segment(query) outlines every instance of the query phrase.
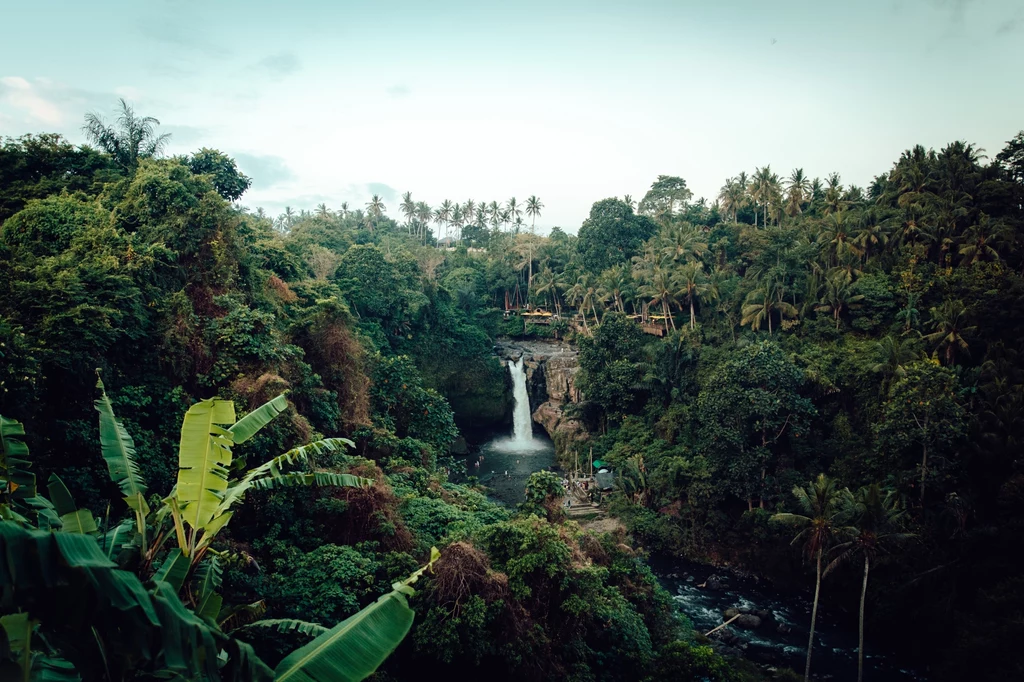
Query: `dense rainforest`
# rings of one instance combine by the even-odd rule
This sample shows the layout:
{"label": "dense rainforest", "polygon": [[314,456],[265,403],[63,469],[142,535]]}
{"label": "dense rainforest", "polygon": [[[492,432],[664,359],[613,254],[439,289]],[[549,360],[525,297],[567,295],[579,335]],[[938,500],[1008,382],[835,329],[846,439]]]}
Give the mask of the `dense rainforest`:
{"label": "dense rainforest", "polygon": [[[715,201],[695,199],[682,178],[660,175],[643,198],[601,198],[576,233],[534,234],[541,199],[428,204],[407,193],[396,207],[375,196],[363,207],[288,209],[276,219],[242,205],[251,181],[218,149],[165,157],[158,122],[123,107],[117,122],[86,117],[89,147],[45,133],[0,142],[0,377],[2,616],[0,666],[27,679],[354,679],[401,680],[426,673],[472,679],[671,680],[799,679],[798,674],[719,655],[658,583],[643,557],[648,550],[737,568],[849,610],[867,638],[904,652],[929,679],[1020,679],[1024,584],[1016,559],[1024,525],[1021,443],[1024,400],[1024,132],[990,160],[969,143],[908,150],[865,188],[759,168],[727,180]],[[587,440],[557,443],[565,460],[585,446],[617,473],[607,505],[628,530],[598,535],[565,518],[558,475],[535,473],[516,509],[495,503],[465,470],[465,441],[509,425],[511,380],[492,348],[497,337],[554,335],[579,348],[581,402],[571,406]],[[510,292],[561,316],[545,327],[501,315]]]}

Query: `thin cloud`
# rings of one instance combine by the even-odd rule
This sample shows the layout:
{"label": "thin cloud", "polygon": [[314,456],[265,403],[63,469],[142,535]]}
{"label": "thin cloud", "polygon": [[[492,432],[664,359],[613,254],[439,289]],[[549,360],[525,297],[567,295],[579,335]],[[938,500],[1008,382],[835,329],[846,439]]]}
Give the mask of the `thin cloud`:
{"label": "thin cloud", "polygon": [[386,94],[392,97],[400,98],[409,96],[411,93],[409,86],[402,84],[396,84],[389,87],[385,90]]}
{"label": "thin cloud", "polygon": [[292,52],[283,52],[265,57],[254,64],[252,68],[256,70],[265,72],[277,77],[282,78],[293,74],[301,69],[301,64],[297,56]]}
{"label": "thin cloud", "polygon": [[13,108],[26,114],[29,122],[57,126],[62,124],[66,119],[57,105],[42,95],[38,85],[34,85],[24,78],[19,76],[8,76],[0,78],[0,100]]}
{"label": "thin cloud", "polygon": [[244,153],[233,154],[240,171],[253,178],[254,188],[265,189],[294,180],[296,176],[286,163],[283,158],[271,155],[256,155]]}

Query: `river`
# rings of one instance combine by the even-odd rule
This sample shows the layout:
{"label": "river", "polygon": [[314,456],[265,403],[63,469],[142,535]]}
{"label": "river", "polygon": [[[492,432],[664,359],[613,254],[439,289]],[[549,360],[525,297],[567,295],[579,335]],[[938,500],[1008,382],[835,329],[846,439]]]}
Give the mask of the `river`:
{"label": "river", "polygon": [[[725,609],[736,608],[765,616],[759,628],[750,630],[731,625],[723,629],[721,641],[737,653],[752,661],[803,671],[812,604],[806,595],[782,592],[761,581],[734,575],[721,569],[662,555],[653,555],[648,559],[652,570],[697,631],[706,632],[721,624]],[[467,471],[487,487],[490,498],[512,507],[525,499],[524,490],[527,479],[535,471],[556,469],[554,445],[546,435],[534,433],[523,366],[520,360],[507,362],[513,381],[515,403],[512,434],[502,434],[483,444],[478,452],[468,458]],[[811,676],[821,679],[855,679],[857,667],[856,616],[839,616],[819,606]],[[926,679],[908,667],[899,665],[897,657],[882,643],[872,641],[868,632],[865,679],[875,682],[917,682]]]}

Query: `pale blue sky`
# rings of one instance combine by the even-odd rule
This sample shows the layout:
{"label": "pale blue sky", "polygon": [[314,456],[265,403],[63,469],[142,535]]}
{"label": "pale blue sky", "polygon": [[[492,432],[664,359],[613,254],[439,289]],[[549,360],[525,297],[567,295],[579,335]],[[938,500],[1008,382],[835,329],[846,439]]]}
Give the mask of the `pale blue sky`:
{"label": "pale blue sky", "polygon": [[574,232],[595,200],[629,193],[639,200],[658,173],[683,176],[698,196],[714,197],[726,177],[767,163],[782,175],[799,166],[814,177],[838,170],[845,181],[865,185],[914,143],[938,147],[957,138],[976,142],[992,156],[1024,125],[1024,0],[803,0],[466,2],[388,1],[365,2],[29,1],[0,0],[0,136],[54,130],[82,142],[81,119],[89,109],[112,116],[117,97],[124,96],[143,114],[156,116],[173,135],[170,152],[181,153],[212,145],[234,156],[255,181],[242,203],[277,213],[285,206],[364,204],[374,190],[385,194],[390,214],[397,215],[396,195],[409,189],[418,200],[504,200],[537,194],[547,206],[538,227],[560,225]]}

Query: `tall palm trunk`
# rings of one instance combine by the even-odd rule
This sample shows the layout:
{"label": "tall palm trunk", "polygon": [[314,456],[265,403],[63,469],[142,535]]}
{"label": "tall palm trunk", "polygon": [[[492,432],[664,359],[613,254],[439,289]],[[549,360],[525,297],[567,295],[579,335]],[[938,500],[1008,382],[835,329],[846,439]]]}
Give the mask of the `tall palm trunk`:
{"label": "tall palm trunk", "polygon": [[863,682],[864,643],[865,604],[869,570],[869,557],[865,553],[864,562],[864,572],[861,597],[860,601],[859,624],[858,668],[857,682]]}
{"label": "tall palm trunk", "polygon": [[691,294],[689,303],[690,313],[690,328],[692,331],[695,327],[695,320],[694,303],[692,294]]}
{"label": "tall palm trunk", "polygon": [[822,551],[820,548],[817,553],[816,572],[816,583],[815,592],[812,610],[812,618],[811,622],[805,669],[804,681],[808,682],[810,673],[813,644],[819,598],[822,569],[821,565],[822,561]]}

